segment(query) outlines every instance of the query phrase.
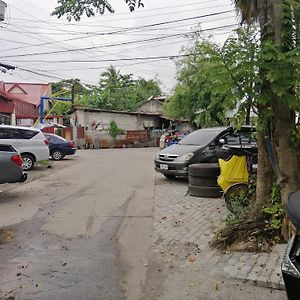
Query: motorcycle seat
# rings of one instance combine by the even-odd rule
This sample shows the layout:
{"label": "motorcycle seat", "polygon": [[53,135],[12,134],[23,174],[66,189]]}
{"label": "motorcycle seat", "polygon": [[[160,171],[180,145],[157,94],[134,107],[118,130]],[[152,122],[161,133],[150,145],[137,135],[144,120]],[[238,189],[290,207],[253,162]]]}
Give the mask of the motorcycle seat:
{"label": "motorcycle seat", "polygon": [[297,229],[300,229],[300,190],[290,194],[288,197],[287,205],[286,206],[287,214],[290,220]]}

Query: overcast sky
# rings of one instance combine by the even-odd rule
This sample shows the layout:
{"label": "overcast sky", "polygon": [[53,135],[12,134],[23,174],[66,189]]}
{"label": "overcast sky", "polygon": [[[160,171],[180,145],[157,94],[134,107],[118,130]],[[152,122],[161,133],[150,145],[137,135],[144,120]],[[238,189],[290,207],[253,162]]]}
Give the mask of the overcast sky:
{"label": "overcast sky", "polygon": [[0,80],[24,82],[56,82],[62,79],[79,78],[85,84],[97,84],[101,73],[105,71],[109,65],[113,65],[123,73],[132,73],[135,78],[142,77],[147,79],[156,78],[162,82],[161,86],[165,92],[169,92],[175,84],[176,69],[174,60],[169,57],[180,55],[180,49],[190,43],[186,34],[200,27],[203,31],[203,37],[209,37],[221,44],[235,27],[237,20],[231,0],[175,0],[171,1],[153,0],[144,0],[145,7],[130,13],[123,0],[110,0],[117,13],[89,18],[84,18],[79,22],[68,22],[65,18],[59,19],[49,16],[57,4],[56,0],[39,1],[33,0],[4,0],[7,4],[6,20],[0,23],[0,62],[10,64],[19,67],[14,71],[7,73],[0,72]]}

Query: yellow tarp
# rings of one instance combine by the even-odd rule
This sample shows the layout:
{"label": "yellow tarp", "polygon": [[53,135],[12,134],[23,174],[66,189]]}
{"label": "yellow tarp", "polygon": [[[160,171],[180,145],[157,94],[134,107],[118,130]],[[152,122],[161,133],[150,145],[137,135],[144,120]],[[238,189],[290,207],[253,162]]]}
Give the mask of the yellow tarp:
{"label": "yellow tarp", "polygon": [[225,191],[232,185],[236,183],[248,183],[249,175],[247,168],[246,157],[244,156],[236,156],[234,155],[227,161],[220,159],[219,160],[220,171],[220,175],[218,179],[218,183],[224,192]]}

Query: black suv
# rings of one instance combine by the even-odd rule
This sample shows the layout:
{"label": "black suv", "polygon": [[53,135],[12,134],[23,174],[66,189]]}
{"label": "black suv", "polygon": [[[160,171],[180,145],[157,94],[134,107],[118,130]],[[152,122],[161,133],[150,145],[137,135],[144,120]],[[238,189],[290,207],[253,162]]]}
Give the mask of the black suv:
{"label": "black suv", "polygon": [[218,158],[222,158],[224,159],[228,157],[228,150],[224,150],[225,146],[246,148],[254,152],[258,151],[256,141],[253,135],[255,128],[251,126],[242,126],[240,130],[236,130],[232,127],[215,127],[196,130],[185,137],[178,143],[165,148],[155,157],[155,170],[161,173],[168,178],[173,178],[177,176],[184,177],[188,177],[188,166],[191,164],[203,162],[217,162]]}

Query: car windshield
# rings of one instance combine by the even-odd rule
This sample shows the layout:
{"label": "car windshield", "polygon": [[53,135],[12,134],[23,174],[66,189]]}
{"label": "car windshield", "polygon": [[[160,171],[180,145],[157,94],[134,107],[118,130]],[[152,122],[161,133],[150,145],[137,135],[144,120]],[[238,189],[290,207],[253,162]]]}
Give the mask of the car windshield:
{"label": "car windshield", "polygon": [[201,129],[196,131],[195,131],[183,138],[179,143],[179,144],[184,145],[195,145],[204,146],[208,144],[210,142],[221,132],[220,130],[212,129]]}

